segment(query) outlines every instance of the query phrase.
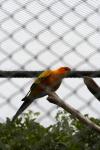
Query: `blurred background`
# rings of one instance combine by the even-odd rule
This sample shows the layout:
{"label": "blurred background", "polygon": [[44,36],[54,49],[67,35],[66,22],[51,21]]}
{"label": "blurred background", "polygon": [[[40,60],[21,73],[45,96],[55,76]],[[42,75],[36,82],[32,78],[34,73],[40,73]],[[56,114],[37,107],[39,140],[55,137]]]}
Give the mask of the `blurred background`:
{"label": "blurred background", "polygon": [[[15,70],[38,71],[44,70],[49,68],[51,69],[58,68],[62,66],[69,66],[72,70],[76,70],[91,71],[100,70],[100,5],[100,0],[1,0],[0,3],[0,70],[4,70],[11,71]],[[60,97],[65,101],[75,108],[79,110],[82,114],[88,114],[94,117],[100,117],[100,104],[87,89],[83,82],[83,78],[66,78],[57,92]],[[12,118],[15,113],[22,103],[21,100],[25,95],[28,91],[34,79],[30,78],[26,78],[0,78],[0,121],[4,121],[8,117]],[[31,110],[34,112],[40,112],[40,116],[38,120],[43,125],[47,126],[55,122],[54,116],[60,108],[48,102],[45,97],[35,101],[25,112]],[[93,79],[100,85],[100,79],[98,78]]]}

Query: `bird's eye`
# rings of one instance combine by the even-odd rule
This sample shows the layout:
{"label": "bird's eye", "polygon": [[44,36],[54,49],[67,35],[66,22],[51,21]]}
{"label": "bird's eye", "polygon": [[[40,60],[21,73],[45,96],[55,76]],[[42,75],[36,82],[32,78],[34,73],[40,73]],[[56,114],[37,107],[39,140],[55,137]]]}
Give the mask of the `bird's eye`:
{"label": "bird's eye", "polygon": [[64,70],[68,71],[72,70],[68,67],[65,67]]}

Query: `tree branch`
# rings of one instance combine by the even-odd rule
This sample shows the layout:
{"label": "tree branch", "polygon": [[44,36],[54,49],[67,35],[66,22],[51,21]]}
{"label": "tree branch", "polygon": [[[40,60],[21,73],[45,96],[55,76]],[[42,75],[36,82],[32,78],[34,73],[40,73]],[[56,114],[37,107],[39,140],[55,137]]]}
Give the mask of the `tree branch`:
{"label": "tree branch", "polygon": [[96,83],[91,77],[85,76],[84,78],[84,82],[90,92],[95,96],[98,101],[100,101],[100,88]]}
{"label": "tree branch", "polygon": [[65,103],[57,94],[53,92],[48,92],[47,90],[48,96],[47,101],[48,99],[48,101],[61,107],[65,110],[72,114],[73,116],[77,118],[82,122],[87,125],[91,128],[100,133],[100,127],[94,123],[89,119],[84,116],[78,111],[68,104]]}

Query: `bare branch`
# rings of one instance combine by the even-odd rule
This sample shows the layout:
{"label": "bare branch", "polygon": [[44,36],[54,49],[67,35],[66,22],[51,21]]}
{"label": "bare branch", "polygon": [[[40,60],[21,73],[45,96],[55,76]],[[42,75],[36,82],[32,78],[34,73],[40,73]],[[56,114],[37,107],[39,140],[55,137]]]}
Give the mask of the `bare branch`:
{"label": "bare branch", "polygon": [[96,131],[100,133],[100,127],[84,116],[78,111],[68,104],[67,104],[61,99],[60,98],[56,93],[52,92],[47,92],[48,94],[48,98],[47,99],[48,101],[61,107],[65,110],[72,114],[73,116],[77,118],[82,122],[90,127]]}
{"label": "bare branch", "polygon": [[98,100],[100,101],[100,88],[92,78],[85,76],[84,78],[84,82],[88,89],[97,99]]}

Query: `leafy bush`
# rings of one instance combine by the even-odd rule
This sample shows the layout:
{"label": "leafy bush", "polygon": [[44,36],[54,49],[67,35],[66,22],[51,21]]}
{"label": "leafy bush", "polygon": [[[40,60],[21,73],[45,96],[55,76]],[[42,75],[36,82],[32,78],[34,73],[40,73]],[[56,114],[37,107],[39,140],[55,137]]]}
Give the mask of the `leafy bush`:
{"label": "leafy bush", "polygon": [[[0,150],[100,150],[100,137],[99,133],[97,133],[89,127],[81,123],[76,119],[75,119],[70,115],[64,111],[62,112],[58,112],[57,116],[56,117],[56,124],[52,125],[47,128],[43,127],[43,126],[36,122],[36,118],[38,117],[39,113],[32,114],[32,112],[30,112],[24,116],[24,120],[22,120],[21,116],[20,118],[15,121],[17,122],[11,122],[11,121],[8,117],[5,123],[0,123]],[[92,118],[91,119],[99,125],[100,125],[100,120]]]}

